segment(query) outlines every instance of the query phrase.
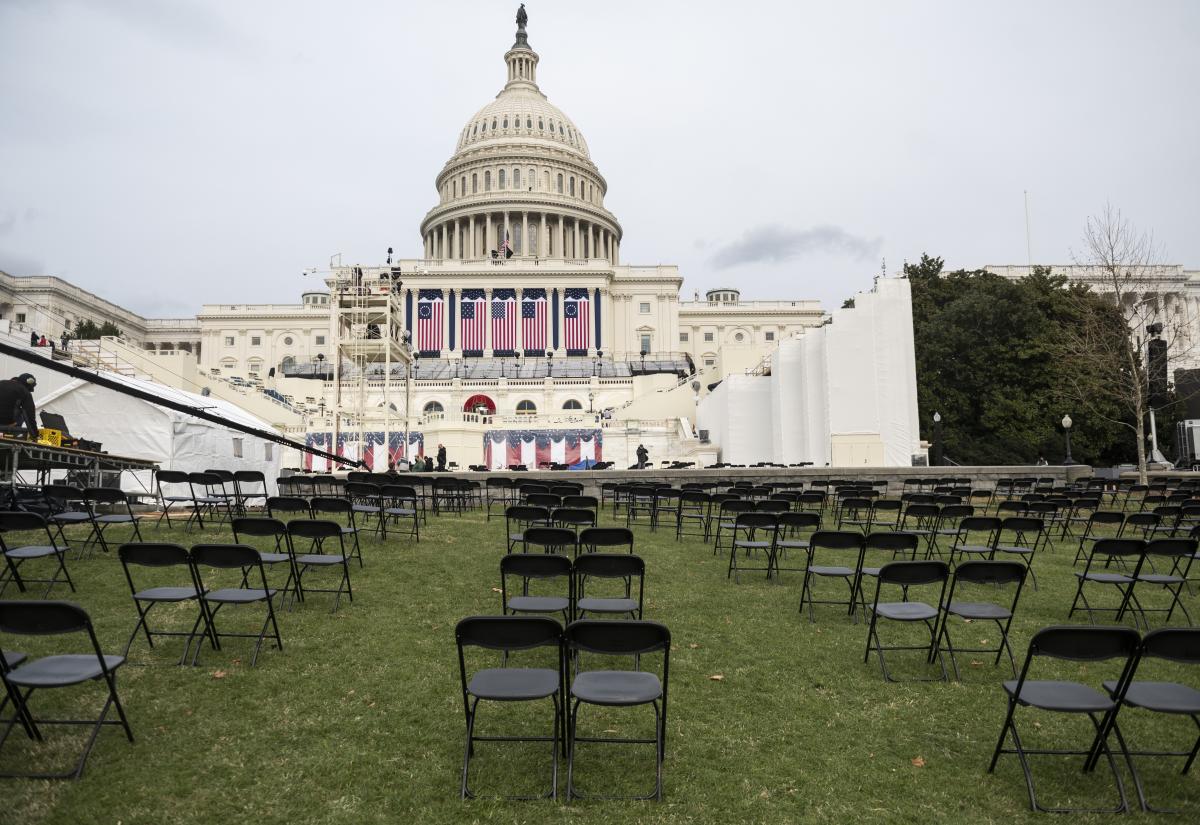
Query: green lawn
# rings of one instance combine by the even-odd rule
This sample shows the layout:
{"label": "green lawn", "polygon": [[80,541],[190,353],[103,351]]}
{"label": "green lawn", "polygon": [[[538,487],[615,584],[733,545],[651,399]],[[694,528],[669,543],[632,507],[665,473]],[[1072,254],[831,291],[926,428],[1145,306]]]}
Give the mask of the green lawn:
{"label": "green lawn", "polygon": [[[321,823],[638,821],[643,822],[1009,822],[1032,820],[1016,757],[1005,757],[995,775],[985,772],[1003,717],[1005,668],[965,658],[963,682],[886,684],[875,661],[862,662],[866,629],[833,608],[819,608],[815,625],[797,613],[800,574],[786,575],[782,585],[746,575],[738,585],[726,579],[726,560],[695,538],[676,543],[671,532],[637,528],[637,550],[648,562],[646,617],[668,624],[673,634],[664,802],[459,802],[458,787],[464,729],[453,629],[460,616],[499,612],[498,562],[503,550],[504,520],[475,515],[431,517],[420,544],[364,542],[365,570],[354,569],[355,600],[331,616],[329,596],[315,595],[297,610],[279,615],[285,650],[264,649],[256,668],[248,667],[250,645],[231,641],[217,654],[205,648],[199,668],[175,666],[182,643],[168,640],[152,651],[140,639],[118,676],[120,688],[137,740],[130,746],[116,728],[103,731],[80,782],[5,781],[0,820],[5,823],[317,822]],[[136,618],[119,562],[99,554],[70,566],[80,592],[73,598],[90,610],[105,648],[119,653]],[[1071,549],[1064,545],[1038,558],[1041,591],[1026,590],[1013,636],[1019,659],[1033,630],[1064,621],[1072,590]],[[544,745],[482,745],[478,748],[472,781],[478,792],[533,790],[548,777]],[[579,783],[589,789],[646,789],[652,776],[652,748],[595,750],[580,753]],[[1107,803],[1115,795],[1106,768],[1083,778],[1072,761],[1043,759],[1034,767],[1047,803],[1077,801],[1082,790]],[[1183,778],[1165,765],[1144,770],[1154,797],[1200,811],[1200,768]],[[62,766],[78,740],[33,748],[18,731],[0,753],[2,767]],[[1129,716],[1123,722],[1132,740],[1190,746],[1196,731],[1189,721]],[[544,708],[516,707],[481,716],[480,727],[537,730],[548,721]],[[1078,723],[1025,713],[1027,744],[1086,734]],[[596,730],[649,733],[652,719],[646,709],[582,717]],[[994,627],[976,624],[958,628],[959,643],[997,640]],[[47,696],[43,710],[82,700]],[[1067,671],[1096,680],[1100,669],[1071,667]],[[156,537],[200,540],[177,529]],[[95,685],[79,693],[94,706]],[[896,661],[907,674],[926,669]],[[203,540],[229,538],[210,529]],[[1077,817],[1087,823],[1116,817]],[[5,646],[29,648],[8,637]]]}

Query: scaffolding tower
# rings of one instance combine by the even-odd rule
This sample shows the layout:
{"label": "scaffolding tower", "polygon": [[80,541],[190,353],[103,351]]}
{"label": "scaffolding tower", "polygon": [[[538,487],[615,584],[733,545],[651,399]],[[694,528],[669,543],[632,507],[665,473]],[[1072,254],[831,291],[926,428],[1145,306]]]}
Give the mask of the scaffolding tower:
{"label": "scaffolding tower", "polygon": [[[334,450],[339,437],[357,445],[357,459],[365,460],[366,432],[382,431],[386,454],[391,458],[391,434],[402,431],[402,456],[408,461],[412,353],[410,337],[405,329],[398,270],[387,267],[335,266],[328,281],[333,309]],[[395,405],[395,396],[402,389],[403,407]]]}

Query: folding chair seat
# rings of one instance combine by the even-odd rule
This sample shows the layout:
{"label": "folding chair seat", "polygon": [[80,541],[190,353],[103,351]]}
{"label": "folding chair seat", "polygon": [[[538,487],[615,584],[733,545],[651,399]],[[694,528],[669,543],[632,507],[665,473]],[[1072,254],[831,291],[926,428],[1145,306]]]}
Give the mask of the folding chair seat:
{"label": "folding chair seat", "polygon": [[[588,553],[578,557],[573,565],[575,605],[575,616],[582,619],[588,614],[601,617],[614,617],[627,615],[631,618],[639,620],[643,618],[643,600],[645,565],[643,558],[632,554]],[[594,579],[620,579],[624,584],[623,595],[613,596],[587,595],[588,582]],[[637,599],[632,598],[632,581],[637,580]]]}
{"label": "folding chair seat", "polygon": [[1120,537],[1125,523],[1125,516],[1124,512],[1096,510],[1091,514],[1080,535],[1076,554],[1073,564],[1087,558],[1086,548],[1089,542],[1094,541],[1107,531],[1111,531],[1114,537]]}
{"label": "folding chair seat", "polygon": [[[941,626],[938,637],[938,651],[944,647],[950,655],[956,681],[961,681],[955,653],[996,653],[994,666],[998,666],[1001,656],[1008,653],[1013,676],[1017,675],[1015,660],[1009,640],[1009,631],[1025,581],[1026,567],[1018,561],[998,560],[961,561],[955,568],[949,591],[942,611]],[[1000,634],[1000,644],[995,648],[955,647],[950,637],[949,620],[951,616],[973,622],[994,621]],[[1011,585],[1013,590],[1011,601],[999,601],[995,597],[997,589]],[[963,597],[980,597],[986,593],[994,598],[979,601],[967,600]]]}
{"label": "folding chair seat", "polygon": [[92,512],[86,502],[83,489],[63,484],[44,484],[42,490],[48,509],[46,519],[54,528],[55,543],[69,549],[70,541],[64,530],[70,527],[87,526],[89,534],[82,540],[77,558],[82,558],[88,548],[95,540],[95,525]]}
{"label": "folding chair seat", "polygon": [[[466,736],[460,791],[461,799],[476,797],[469,785],[469,769],[477,741],[542,741],[551,743],[552,768],[549,791],[537,798],[557,799],[558,758],[565,716],[565,695],[562,638],[562,627],[554,619],[544,616],[488,616],[465,618],[458,622],[455,633],[460,669],[461,690],[466,723]],[[478,735],[475,730],[480,702],[538,702],[549,698],[553,704],[553,735]],[[468,677],[466,649],[475,647],[502,653],[503,666],[477,669]],[[509,667],[514,654],[549,647],[553,654],[548,667]]]}
{"label": "folding chair seat", "polygon": [[[801,573],[806,567],[811,535],[821,528],[821,517],[819,513],[802,511],[791,511],[778,514],[778,527],[775,544],[775,551],[770,559],[774,571],[768,573],[768,577],[778,574],[785,570]],[[803,567],[785,567],[781,564],[786,558],[789,550],[798,551]]]}
{"label": "folding chair seat", "polygon": [[[1125,709],[1140,709],[1151,713],[1190,717],[1195,726],[1200,729],[1200,690],[1195,686],[1196,666],[1200,664],[1200,628],[1161,628],[1148,632],[1141,641],[1136,666],[1124,685],[1115,680],[1107,680],[1102,684],[1110,696],[1119,702],[1120,710],[1115,712],[1127,721],[1128,713]],[[1190,750],[1131,750],[1122,742],[1128,753],[1128,761],[1142,810],[1172,813],[1179,812],[1150,805],[1134,757],[1184,757],[1180,776],[1188,774],[1200,750],[1200,735]],[[1173,681],[1141,680],[1137,678],[1153,658],[1173,666],[1190,667],[1193,685]]]}
{"label": "folding chair seat", "polygon": [[361,568],[363,563],[359,538],[359,529],[356,522],[353,507],[349,499],[338,497],[318,497],[313,498],[309,503],[313,517],[319,517],[336,518],[341,525],[343,538],[352,540],[351,557],[357,559]]}
{"label": "folding chair seat", "polygon": [[1009,517],[1002,520],[997,534],[995,549],[997,553],[1018,556],[1023,560],[1027,568],[1035,590],[1037,589],[1037,576],[1033,569],[1034,558],[1040,546],[1047,542],[1049,537],[1043,530],[1043,523],[1041,519],[1030,517]]}
{"label": "folding chair seat", "polygon": [[[502,614],[535,613],[560,613],[565,624],[571,620],[574,607],[574,595],[571,559],[565,555],[550,553],[536,554],[522,553],[502,555],[500,562]],[[562,584],[561,591],[548,595],[544,594],[530,595],[530,583],[535,581]],[[509,588],[509,576],[520,579],[521,587],[515,591]]]}
{"label": "folding chair seat", "polygon": [[[117,692],[115,672],[125,661],[123,656],[103,654],[89,616],[83,608],[67,601],[0,601],[0,635],[53,636],[86,633],[91,647],[84,653],[64,653],[24,659],[19,664],[8,661],[0,662],[0,678],[13,705],[13,713],[0,736],[0,751],[15,725],[20,724],[31,741],[46,742],[41,726],[60,725],[77,727],[90,726],[91,732],[73,769],[57,773],[29,773],[3,772],[0,776],[47,779],[81,777],[88,757],[104,725],[120,725],[131,744],[133,736]],[[106,688],[106,702],[95,720],[37,718],[30,701],[36,691],[73,687],[92,681],[103,681]],[[107,720],[108,711],[115,708],[119,719]]]}
{"label": "folding chair seat", "polygon": [[521,544],[524,551],[524,532],[532,526],[548,526],[550,522],[550,510],[544,507],[525,505],[513,505],[505,508],[507,545],[506,552],[512,553],[517,544]]}
{"label": "folding chair seat", "polygon": [[310,519],[314,516],[308,498],[296,496],[275,496],[267,498],[266,509],[266,517],[282,520],[292,517]]}
{"label": "folding chair seat", "polygon": [[363,519],[363,527],[367,528],[370,518],[375,518],[375,531],[382,534],[384,517],[384,501],[380,486],[369,482],[346,482],[345,489],[346,498],[350,501],[352,511]]}
{"label": "folding chair seat", "polygon": [[[1129,596],[1129,606],[1145,627],[1149,629],[1148,613],[1164,613],[1164,623],[1169,623],[1177,606],[1181,610],[1188,625],[1192,624],[1191,616],[1182,600],[1183,590],[1187,584],[1193,562],[1197,554],[1198,541],[1194,538],[1167,538],[1151,540],[1145,544],[1142,566],[1135,577]],[[1147,590],[1152,587],[1164,589],[1170,596],[1170,602],[1167,607],[1147,607],[1143,604]]]}
{"label": "folding chair seat", "polygon": [[523,531],[524,541],[524,547],[523,552],[528,553],[534,548],[540,548],[542,553],[566,555],[573,557],[578,556],[578,546],[579,538],[575,532],[566,528],[545,526],[530,526]]}
{"label": "folding chair seat", "polygon": [[[158,501],[162,510],[156,522],[156,526],[165,519],[170,530],[171,522],[169,512],[174,505],[183,505],[194,508],[194,500],[187,472],[164,470],[157,470],[155,474],[155,482]],[[180,487],[186,487],[186,495],[179,491]],[[190,523],[191,514],[188,519],[185,523]],[[170,486],[164,489],[164,484]]]}
{"label": "folding chair seat", "polygon": [[714,540],[714,555],[720,554],[723,550],[723,538],[730,547],[736,535],[736,520],[739,515],[755,511],[755,505],[753,501],[746,499],[734,499],[722,502],[719,507]]}
{"label": "folding chair seat", "polygon": [[[154,637],[184,637],[187,641],[177,664],[183,665],[186,661],[193,641],[211,632],[206,611],[200,599],[203,586],[197,579],[187,550],[179,545],[162,543],[125,543],[117,549],[138,617],[122,654],[127,657],[139,630],[143,632],[149,647],[154,648]],[[195,604],[196,616],[188,631],[151,629],[148,620],[151,609],[161,604],[180,606],[187,601]],[[174,567],[166,584],[162,573],[154,576],[155,583],[149,586],[135,584],[133,568],[164,570]]]}
{"label": "folding chair seat", "polygon": [[[636,798],[662,800],[662,771],[665,749],[671,633],[664,625],[643,620],[613,621],[582,619],[569,624],[564,634],[566,660],[574,671],[570,683],[571,711],[567,728],[568,750],[567,798],[614,798],[581,792],[576,786],[574,768],[579,743],[634,744],[653,744],[657,750],[654,791]],[[583,705],[628,708],[649,705],[655,710],[655,728],[653,738],[579,736],[579,712]],[[609,663],[615,658],[633,657],[634,669],[585,669],[583,665],[602,655]],[[640,669],[646,657],[662,652],[661,675]]]}
{"label": "folding chair seat", "polygon": [[[736,583],[740,581],[739,573],[743,571],[763,571],[768,578],[773,570],[775,549],[778,526],[778,514],[769,512],[756,511],[737,514],[734,525],[727,574],[727,578],[733,578]],[[763,566],[749,566],[739,562],[739,551],[744,551],[744,559],[748,562],[756,552],[761,551],[763,555]]]}
{"label": "folding chair seat", "polygon": [[268,493],[265,475],[261,471],[240,470],[234,472],[234,486],[238,512],[244,516],[253,502],[261,500],[261,506],[265,508]]}
{"label": "folding chair seat", "polygon": [[[709,536],[710,504],[712,499],[707,492],[686,489],[681,491],[676,504],[676,511],[675,515],[676,525],[675,537],[677,541],[686,536],[697,537],[707,540]],[[689,532],[689,526],[693,531]]]}
{"label": "folding chair seat", "polygon": [[[1095,624],[1095,613],[1111,613],[1115,622],[1120,622],[1132,604],[1138,604],[1132,589],[1143,565],[1146,542],[1141,539],[1122,538],[1099,539],[1093,544],[1083,571],[1076,571],[1077,585],[1076,593],[1068,614],[1069,619],[1078,609],[1086,612],[1090,623]],[[1116,589],[1119,598],[1115,607],[1097,607],[1092,605],[1085,590],[1087,585]]]}
{"label": "folding chair seat", "polygon": [[[1018,678],[1002,683],[1008,698],[1006,717],[987,772],[993,773],[1001,755],[1008,753],[1017,755],[1023,771],[1032,810],[1047,812],[1124,812],[1129,810],[1122,777],[1108,743],[1109,733],[1116,732],[1119,742],[1123,741],[1116,723],[1117,702],[1107,692],[1077,681],[1030,679],[1030,672],[1035,661],[1049,658],[1074,663],[1088,663],[1087,673],[1092,674],[1094,665],[1114,660],[1120,668],[1119,683],[1123,689],[1134,664],[1140,640],[1136,630],[1125,627],[1054,626],[1040,629],[1030,641],[1028,652]],[[1119,803],[1113,808],[1072,808],[1044,806],[1037,797],[1029,755],[1085,756],[1084,773],[1088,773],[1099,755],[1106,756],[1118,790]],[[1015,716],[1018,707],[1083,716],[1089,719],[1095,732],[1086,749],[1036,749],[1024,747],[1018,732]],[[1011,731],[1013,747],[1006,749],[1005,744]]]}
{"label": "folding chair seat", "polygon": [[[810,537],[808,555],[799,608],[802,613],[807,602],[810,622],[815,622],[814,604],[829,604],[846,605],[848,615],[855,614],[855,597],[862,565],[866,539],[861,533],[846,531],[817,531]],[[812,585],[818,577],[842,579],[848,587],[847,601],[814,599]],[[817,564],[818,561],[825,561],[824,556],[836,556],[843,560],[842,564]]]}
{"label": "folding chair seat", "polygon": [[242,517],[234,520],[233,527],[234,542],[238,544],[246,544],[245,537],[268,537],[274,540],[274,551],[259,551],[259,560],[266,567],[273,567],[278,564],[286,565],[288,573],[283,587],[278,589],[281,594],[281,608],[290,591],[293,601],[303,600],[303,594],[296,588],[295,583],[298,577],[298,568],[296,564],[294,549],[285,522],[276,519],[256,517]]}
{"label": "folding chair seat", "polygon": [[984,558],[991,559],[994,555],[996,542],[999,534],[1002,521],[999,517],[983,516],[969,516],[958,522],[956,533],[949,546],[949,561],[952,565],[964,558]]}
{"label": "folding chair seat", "polygon": [[664,513],[675,514],[677,509],[681,491],[671,488],[660,488],[656,488],[651,521],[651,529],[656,530],[660,519]]}
{"label": "folding chair seat", "polygon": [[232,521],[233,513],[230,498],[220,477],[209,473],[187,473],[188,483],[192,493],[193,512],[189,518],[189,524],[194,518],[200,528],[204,530],[204,521],[206,517],[213,521]]}
{"label": "folding chair seat", "polygon": [[383,503],[383,510],[380,522],[382,537],[387,538],[387,521],[406,523],[409,525],[408,537],[420,542],[419,496],[417,490],[410,486],[392,484],[381,487],[380,493]]}
{"label": "folding chair seat", "polygon": [[[885,680],[891,682],[899,681],[888,671],[884,650],[924,650],[927,663],[937,658],[942,674],[935,680],[946,681],[947,675],[944,663],[936,644],[940,606],[944,597],[949,574],[948,563],[938,560],[908,560],[885,563],[878,571],[873,602],[868,608],[870,618],[863,662],[868,662],[872,649],[872,641]],[[880,619],[904,623],[922,622],[928,632],[928,642],[922,645],[904,644],[883,646],[878,632]],[[930,604],[909,598],[913,589],[937,587],[937,598]],[[881,601],[880,597],[885,587],[899,587],[904,595],[901,601]],[[917,677],[915,681],[929,681],[934,679]],[[911,547],[914,554],[917,547],[914,540]]]}
{"label": "folding chair seat", "polygon": [[109,547],[105,537],[105,531],[115,525],[131,526],[133,530],[133,538],[140,542],[142,538],[139,525],[127,496],[123,491],[113,488],[97,488],[85,488],[84,495],[86,505],[92,513],[95,530],[96,541],[104,552],[109,552]]}
{"label": "folding chair seat", "polygon": [[593,527],[585,529],[579,533],[579,547],[581,552],[585,554],[598,552],[600,547],[609,548],[624,548],[625,553],[630,554],[634,553],[634,534],[630,529],[623,527]]}
{"label": "folding chair seat", "polygon": [[917,536],[909,533],[885,532],[871,532],[864,539],[863,563],[857,583],[857,592],[859,603],[865,608],[865,590],[863,586],[863,580],[868,577],[877,579],[882,565],[868,565],[868,553],[890,554],[885,563],[900,560],[916,561],[919,540]]}
{"label": "folding chair seat", "polygon": [[[27,592],[26,584],[47,584],[43,599],[48,596],[60,579],[67,583],[71,591],[76,592],[66,564],[66,547],[57,545],[46,521],[38,514],[21,511],[0,512],[0,549],[5,559],[5,571],[0,577],[0,597],[11,583],[15,583],[20,593]],[[20,569],[29,562],[42,559],[54,559],[58,564],[50,578],[29,578],[21,574]],[[33,532],[39,540],[44,536],[45,544],[20,544],[14,535],[23,532]]]}
{"label": "folding chair seat", "polygon": [[580,508],[572,508],[563,506],[551,511],[551,523],[556,526],[567,528],[578,534],[579,530],[596,526],[596,511]]}
{"label": "folding chair seat", "polygon": [[[296,569],[295,589],[300,599],[304,601],[306,592],[326,592],[336,594],[331,612],[335,612],[340,604],[340,598],[344,590],[350,602],[353,602],[349,561],[340,525],[335,521],[301,519],[287,522],[287,529],[293,550]],[[341,576],[337,588],[324,588],[304,587],[303,576],[311,570],[334,569],[341,567]],[[311,543],[310,552],[302,553],[297,549],[297,539],[307,540]],[[336,544],[338,553],[324,553],[327,544]]]}
{"label": "folding chair seat", "polygon": [[[930,533],[927,541],[926,558],[940,557],[943,553],[941,544],[943,539],[958,542],[961,521],[974,516],[974,508],[970,505],[955,503],[946,504],[936,503],[939,513],[936,525]],[[949,556],[953,562],[953,549]]]}
{"label": "folding chair seat", "polygon": [[[241,577],[238,586],[200,588],[200,600],[203,612],[207,617],[209,632],[208,638],[215,649],[221,649],[221,638],[250,638],[256,640],[250,666],[254,666],[268,632],[274,637],[277,650],[282,650],[283,646],[274,610],[274,598],[279,591],[269,587],[261,556],[258,550],[250,546],[237,544],[198,544],[191,549],[190,558],[198,584],[204,581],[204,571],[234,570]],[[217,614],[225,606],[251,605],[265,603],[266,615],[258,633],[219,631],[217,624]],[[200,649],[198,642],[192,664],[197,662]]]}

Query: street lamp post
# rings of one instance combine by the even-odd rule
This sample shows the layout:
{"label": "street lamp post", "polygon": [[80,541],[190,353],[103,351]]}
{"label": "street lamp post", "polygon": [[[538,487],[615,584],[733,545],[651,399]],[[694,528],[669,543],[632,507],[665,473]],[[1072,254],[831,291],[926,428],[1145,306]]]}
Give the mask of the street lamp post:
{"label": "street lamp post", "polygon": [[941,430],[942,417],[939,412],[935,411],[932,418],[934,426],[934,438],[932,462],[934,466],[942,466],[943,448]]}
{"label": "street lamp post", "polygon": [[1066,451],[1063,465],[1070,465],[1075,463],[1071,453],[1071,444],[1070,433],[1073,422],[1068,413],[1061,421],[1062,426],[1064,430]]}
{"label": "street lamp post", "polygon": [[593,413],[594,392],[590,391],[588,393],[589,408],[588,409],[589,413]]}

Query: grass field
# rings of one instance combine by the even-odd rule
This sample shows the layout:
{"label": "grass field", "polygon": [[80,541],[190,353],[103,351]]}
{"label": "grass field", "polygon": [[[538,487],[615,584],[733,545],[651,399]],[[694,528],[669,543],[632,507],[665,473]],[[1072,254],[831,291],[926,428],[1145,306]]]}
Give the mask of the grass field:
{"label": "grass field", "polygon": [[[676,543],[670,530],[636,529],[637,552],[648,561],[646,617],[665,623],[673,632],[664,802],[458,801],[464,727],[453,631],[461,616],[499,613],[498,562],[504,548],[504,521],[471,514],[430,518],[420,543],[364,541],[365,570],[353,569],[355,599],[331,616],[329,596],[315,595],[295,611],[279,614],[285,650],[264,649],[256,668],[249,668],[249,643],[230,642],[218,653],[205,648],[198,668],[175,666],[183,642],[168,639],[152,651],[139,639],[117,681],[137,740],[130,746],[116,728],[104,730],[80,782],[6,780],[0,810],[2,823],[393,823],[621,821],[654,823],[803,822],[1013,822],[1033,820],[1016,757],[1004,757],[994,776],[986,772],[1006,706],[999,683],[1009,672],[985,657],[962,659],[962,682],[887,684],[873,659],[862,663],[866,629],[834,608],[818,608],[816,624],[797,613],[801,574],[785,574],[782,584],[755,575],[728,582],[725,560],[696,538]],[[120,652],[137,617],[118,560],[98,554],[70,565],[79,590],[73,599],[89,609],[107,652]],[[1019,661],[1034,629],[1064,621],[1073,590],[1073,545],[1062,544],[1037,559],[1041,589],[1025,591],[1012,637]],[[484,745],[478,748],[471,781],[478,793],[533,791],[549,777],[544,745]],[[579,782],[585,789],[644,791],[652,781],[653,749],[592,749],[579,755]],[[1085,778],[1072,760],[1044,758],[1034,765],[1046,803],[1112,802],[1115,792],[1106,767]],[[17,731],[0,753],[3,768],[68,765],[80,740],[61,733],[36,749]],[[1181,778],[1177,761],[1143,769],[1153,799],[1200,812],[1200,770]],[[1190,747],[1196,732],[1188,719],[1156,719],[1131,713],[1122,722],[1133,743]],[[1085,723],[1025,712],[1027,745],[1086,739]],[[480,730],[545,730],[545,707],[516,707],[480,716]],[[580,717],[597,729],[649,735],[653,717],[646,709]],[[39,711],[99,706],[100,693],[93,686],[45,695]],[[998,640],[993,626],[959,626],[959,644]],[[1102,670],[1072,666],[1061,672],[1096,682]],[[146,533],[187,543],[201,538],[178,530]],[[929,670],[897,656],[898,671],[910,674]],[[230,533],[207,530],[203,541],[228,540]],[[179,611],[168,622],[182,628],[192,621]],[[4,646],[30,650],[27,640],[5,639]],[[1076,822],[1110,821],[1114,816],[1078,816]]]}

